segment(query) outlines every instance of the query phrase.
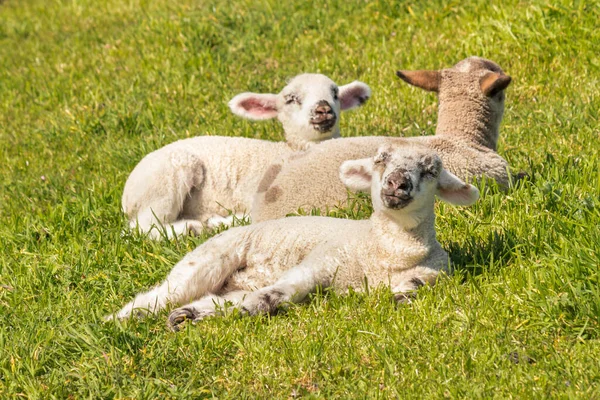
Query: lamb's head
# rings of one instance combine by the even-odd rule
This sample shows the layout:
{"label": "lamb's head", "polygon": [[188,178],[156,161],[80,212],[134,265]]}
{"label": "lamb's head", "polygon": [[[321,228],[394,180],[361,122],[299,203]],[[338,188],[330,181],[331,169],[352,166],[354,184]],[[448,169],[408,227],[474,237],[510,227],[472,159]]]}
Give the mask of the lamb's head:
{"label": "lamb's head", "polygon": [[470,57],[461,61],[452,67],[438,71],[397,71],[397,76],[409,84],[431,91],[437,92],[439,97],[438,123],[436,134],[458,136],[467,140],[472,140],[496,151],[499,128],[504,113],[505,91],[511,81],[511,77],[505,74],[499,65],[492,61],[478,57]]}
{"label": "lamb's head", "polygon": [[357,191],[371,191],[372,200],[374,209],[382,211],[390,216],[403,225],[410,227],[432,214],[435,194],[445,201],[457,205],[472,205],[479,197],[479,192],[477,188],[464,182],[454,175],[443,168],[442,161],[436,153],[424,147],[410,146],[393,147],[386,145],[381,147],[375,157],[365,159],[346,161],[340,166],[340,179],[349,189]]}
{"label": "lamb's head", "polygon": [[338,87],[336,83],[326,76],[321,74],[302,74],[293,78],[283,89],[279,94],[242,93],[234,97],[229,104],[232,111],[237,115],[250,119],[257,120],[268,119],[277,117],[284,127],[286,140],[292,144],[300,147],[304,144],[310,142],[318,142],[339,136],[339,116],[341,111],[351,109],[363,105],[372,93],[369,86],[364,83],[357,81]]}

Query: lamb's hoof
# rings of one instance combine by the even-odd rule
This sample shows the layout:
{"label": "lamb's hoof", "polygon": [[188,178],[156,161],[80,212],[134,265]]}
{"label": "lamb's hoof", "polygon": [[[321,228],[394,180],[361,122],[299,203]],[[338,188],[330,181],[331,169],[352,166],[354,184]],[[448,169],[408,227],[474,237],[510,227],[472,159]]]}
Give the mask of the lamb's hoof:
{"label": "lamb's hoof", "polygon": [[174,310],[170,313],[168,318],[167,325],[171,331],[176,332],[180,330],[180,325],[187,320],[195,320],[195,314],[192,309],[186,308],[179,308]]}
{"label": "lamb's hoof", "polygon": [[193,236],[199,236],[203,233],[204,229],[204,226],[199,222],[194,221],[192,222],[187,222],[186,227],[187,234]]}
{"label": "lamb's hoof", "polygon": [[241,306],[241,311],[242,315],[254,315],[265,314],[274,315],[277,313],[278,307],[284,300],[285,293],[277,289],[271,289],[267,290],[261,290],[248,295]]}
{"label": "lamb's hoof", "polygon": [[180,308],[172,311],[169,316],[167,324],[169,328],[173,331],[180,331],[180,325],[187,320],[191,320],[193,324],[206,318],[214,316],[217,313],[213,310],[197,310],[190,308]]}
{"label": "lamb's hoof", "polygon": [[407,292],[403,293],[398,293],[394,294],[394,299],[396,303],[401,304],[411,304],[412,302],[416,297],[416,292]]}

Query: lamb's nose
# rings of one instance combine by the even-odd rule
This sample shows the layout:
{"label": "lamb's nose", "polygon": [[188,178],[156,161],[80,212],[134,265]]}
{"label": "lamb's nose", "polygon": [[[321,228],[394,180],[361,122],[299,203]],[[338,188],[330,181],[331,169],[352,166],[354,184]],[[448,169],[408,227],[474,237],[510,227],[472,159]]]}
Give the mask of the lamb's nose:
{"label": "lamb's nose", "polygon": [[320,100],[313,111],[313,115],[311,118],[311,123],[316,124],[321,124],[327,122],[335,121],[335,114],[332,109],[332,108],[328,102],[324,100]]}
{"label": "lamb's nose", "polygon": [[389,178],[387,183],[390,189],[394,191],[396,195],[409,195],[413,188],[413,186],[411,181],[409,177],[397,175]]}

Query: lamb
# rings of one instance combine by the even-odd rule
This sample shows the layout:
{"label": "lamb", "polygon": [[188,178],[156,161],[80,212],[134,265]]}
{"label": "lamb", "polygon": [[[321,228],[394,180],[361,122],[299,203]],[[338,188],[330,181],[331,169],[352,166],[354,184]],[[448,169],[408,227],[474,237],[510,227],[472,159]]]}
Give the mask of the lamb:
{"label": "lamb", "polygon": [[361,137],[337,139],[316,145],[304,153],[289,158],[285,163],[270,166],[261,183],[255,198],[250,215],[253,223],[283,217],[300,209],[316,207],[323,211],[332,206],[345,203],[347,199],[347,190],[336,178],[339,167],[346,160],[367,157],[383,144],[392,144],[396,146],[412,146],[417,143],[424,145],[436,151],[443,161],[446,168],[460,178],[468,182],[475,178],[490,177],[505,189],[509,183],[508,164],[496,151],[499,129],[504,110],[505,91],[511,80],[496,63],[479,57],[469,57],[451,68],[438,71],[398,71],[396,75],[411,85],[438,93],[439,99],[438,124],[435,136],[400,138],[378,137]]}
{"label": "lamb", "polygon": [[229,104],[232,111],[239,116],[255,120],[263,120],[277,117],[284,127],[286,143],[237,137],[203,136],[186,139],[172,143],[145,156],[134,169],[128,178],[124,188],[122,203],[123,210],[128,217],[131,229],[137,227],[154,239],[162,237],[158,226],[164,226],[167,236],[201,232],[205,226],[213,227],[222,223],[231,223],[232,216],[225,218],[229,209],[239,213],[249,212],[254,194],[267,167],[273,163],[278,163],[296,151],[306,149],[311,144],[339,136],[339,115],[341,110],[347,110],[363,105],[371,93],[369,86],[358,81],[339,87],[329,78],[320,74],[301,74],[292,79],[279,94],[242,93],[234,97]]}
{"label": "lamb", "polygon": [[139,294],[115,315],[119,319],[155,313],[170,305],[190,303],[171,312],[168,321],[174,330],[186,319],[195,321],[218,314],[229,307],[251,315],[274,312],[281,303],[301,301],[318,286],[342,292],[349,288],[361,291],[366,281],[369,287],[390,285],[397,301],[406,300],[416,289],[425,284],[434,284],[439,274],[447,269],[448,257],[436,238],[434,223],[434,199],[436,194],[445,201],[459,205],[470,205],[479,198],[478,190],[444,169],[441,159],[428,148],[417,145],[393,148],[385,145],[371,158],[343,162],[340,169],[340,178],[351,190],[371,190],[374,212],[369,220],[351,220],[323,217],[292,217],[232,228],[208,240],[178,262],[161,285],[147,292]]}

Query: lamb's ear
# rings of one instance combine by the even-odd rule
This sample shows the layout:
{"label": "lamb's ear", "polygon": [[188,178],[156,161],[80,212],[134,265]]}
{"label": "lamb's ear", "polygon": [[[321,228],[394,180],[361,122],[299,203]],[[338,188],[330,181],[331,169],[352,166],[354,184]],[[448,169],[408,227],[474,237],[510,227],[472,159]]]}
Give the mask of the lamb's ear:
{"label": "lamb's ear", "polygon": [[423,89],[429,91],[438,92],[439,90],[441,79],[441,71],[425,70],[408,71],[406,70],[399,71],[395,72],[397,76],[409,84]]}
{"label": "lamb's ear", "polygon": [[352,83],[339,87],[339,99],[342,111],[349,110],[363,105],[371,96],[371,91],[370,87],[366,84],[357,80]]}
{"label": "lamb's ear", "polygon": [[373,170],[373,158],[367,158],[365,159],[353,160],[345,161],[340,167],[339,177],[342,182],[347,188],[353,191],[369,191],[371,187],[371,183]]}
{"label": "lamb's ear", "polygon": [[476,202],[479,197],[479,190],[474,186],[466,183],[451,173],[444,169],[443,168],[438,181],[438,196],[443,200],[451,204],[468,206]]}
{"label": "lamb's ear", "polygon": [[491,97],[503,90],[506,89],[511,82],[512,78],[507,75],[494,72],[489,72],[482,76],[479,81],[482,92],[487,96]]}
{"label": "lamb's ear", "polygon": [[251,93],[247,92],[236,95],[229,103],[229,106],[232,112],[237,115],[252,120],[261,120],[270,119],[276,117],[278,114],[277,102],[278,96],[277,94],[265,94]]}

